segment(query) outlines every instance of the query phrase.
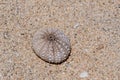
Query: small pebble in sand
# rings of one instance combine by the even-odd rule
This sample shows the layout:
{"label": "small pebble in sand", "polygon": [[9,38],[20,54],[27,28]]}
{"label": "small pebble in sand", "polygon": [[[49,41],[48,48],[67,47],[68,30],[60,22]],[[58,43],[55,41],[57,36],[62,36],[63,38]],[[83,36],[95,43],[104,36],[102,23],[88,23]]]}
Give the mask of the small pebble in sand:
{"label": "small pebble in sand", "polygon": [[36,54],[43,60],[50,63],[56,63],[56,64],[64,62],[68,57],[69,57],[71,48],[70,43],[70,41],[68,37],[61,31],[57,29],[49,28],[50,29],[45,29],[39,30],[34,34],[32,42],[33,44],[33,48]]}
{"label": "small pebble in sand", "polygon": [[80,75],[80,78],[84,78],[88,77],[88,72],[84,71],[85,72],[80,73],[79,77]]}
{"label": "small pebble in sand", "polygon": [[1,73],[0,74],[0,80],[3,80],[3,77]]}
{"label": "small pebble in sand", "polygon": [[77,29],[76,28],[80,26],[79,22],[78,24],[77,22],[73,27],[73,28]]}

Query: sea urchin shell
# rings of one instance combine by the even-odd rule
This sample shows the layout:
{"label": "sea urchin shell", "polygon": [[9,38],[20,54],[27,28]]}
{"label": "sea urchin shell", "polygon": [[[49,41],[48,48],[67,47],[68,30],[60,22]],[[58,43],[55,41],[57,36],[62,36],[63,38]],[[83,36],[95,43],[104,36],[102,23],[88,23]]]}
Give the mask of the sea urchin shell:
{"label": "sea urchin shell", "polygon": [[32,44],[33,42],[33,48],[36,54],[43,60],[50,63],[61,63],[67,59],[69,57],[70,53],[70,49],[71,49],[70,45],[70,41],[66,35],[63,35],[65,34],[61,31],[57,29],[50,28],[48,29],[39,30],[34,34]]}

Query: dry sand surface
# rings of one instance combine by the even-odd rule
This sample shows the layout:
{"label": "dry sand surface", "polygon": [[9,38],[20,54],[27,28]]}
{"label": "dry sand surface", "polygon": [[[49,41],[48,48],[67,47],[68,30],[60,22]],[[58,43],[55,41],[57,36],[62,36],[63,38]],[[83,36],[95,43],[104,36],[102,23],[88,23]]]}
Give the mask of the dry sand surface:
{"label": "dry sand surface", "polygon": [[[0,80],[120,80],[120,0],[0,0]],[[47,63],[42,60],[36,56],[31,46],[32,46],[31,42],[33,35],[38,29],[43,28],[47,28],[49,27],[56,28],[62,30],[70,39],[72,48],[70,57],[64,63],[57,65]]]}

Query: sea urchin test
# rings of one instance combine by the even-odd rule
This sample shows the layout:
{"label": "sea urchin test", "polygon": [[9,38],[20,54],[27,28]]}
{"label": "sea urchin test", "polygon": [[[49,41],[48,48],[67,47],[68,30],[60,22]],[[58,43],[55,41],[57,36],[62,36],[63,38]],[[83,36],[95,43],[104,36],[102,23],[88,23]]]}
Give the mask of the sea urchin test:
{"label": "sea urchin test", "polygon": [[37,56],[38,56],[43,60],[50,63],[61,63],[63,62],[69,57],[71,48],[70,43],[70,41],[68,37],[61,31],[57,29],[49,28],[47,29],[42,29],[41,31],[41,29],[36,32],[33,37],[32,44],[33,44],[33,48]]}

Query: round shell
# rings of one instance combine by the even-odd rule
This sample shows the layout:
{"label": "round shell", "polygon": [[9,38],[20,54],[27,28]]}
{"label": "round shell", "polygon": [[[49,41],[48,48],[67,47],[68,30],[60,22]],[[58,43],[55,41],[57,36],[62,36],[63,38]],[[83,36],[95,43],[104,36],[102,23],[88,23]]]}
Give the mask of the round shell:
{"label": "round shell", "polygon": [[52,63],[60,63],[64,61],[69,57],[70,53],[70,49],[71,49],[70,45],[70,41],[66,35],[63,35],[65,34],[61,31],[57,29],[50,28],[48,29],[39,30],[34,34],[32,44],[33,42],[33,48],[36,54],[42,59],[47,62]]}

